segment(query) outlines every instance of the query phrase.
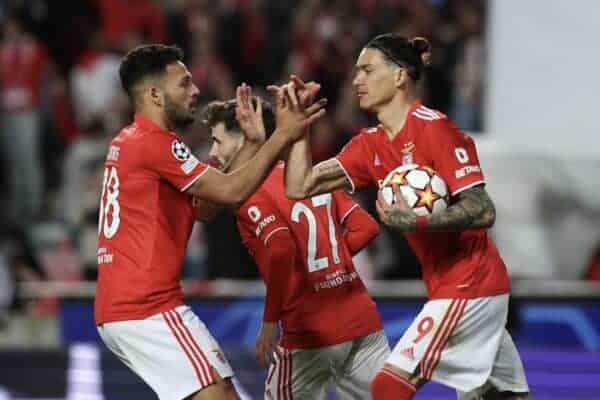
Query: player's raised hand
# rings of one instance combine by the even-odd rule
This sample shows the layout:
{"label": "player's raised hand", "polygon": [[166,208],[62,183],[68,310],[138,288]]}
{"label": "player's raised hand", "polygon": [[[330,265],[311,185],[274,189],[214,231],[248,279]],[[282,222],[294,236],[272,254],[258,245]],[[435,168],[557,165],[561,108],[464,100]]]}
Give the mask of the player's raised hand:
{"label": "player's raised hand", "polygon": [[376,202],[376,208],[381,221],[392,228],[403,232],[415,230],[415,226],[416,216],[414,212],[408,205],[401,192],[400,188],[397,184],[393,184],[392,188],[394,195],[394,200],[393,204],[388,204],[384,198],[381,190],[379,190]]}
{"label": "player's raised hand", "polygon": [[256,340],[256,357],[259,363],[263,368],[267,368],[269,364],[275,362],[275,357],[281,355],[277,345],[279,340],[279,327],[278,323],[263,322]]}
{"label": "player's raised hand", "polygon": [[262,112],[262,101],[258,98],[252,99],[252,88],[244,83],[236,88],[236,118],[244,134],[246,139],[252,142],[264,142],[266,137]]}
{"label": "player's raised hand", "polygon": [[300,138],[305,132],[305,128],[324,116],[325,112],[324,107],[328,100],[322,99],[313,103],[304,108],[298,103],[295,105],[289,95],[295,91],[289,87],[293,85],[289,83],[282,86],[277,86],[271,85],[266,88],[274,95],[276,104],[275,113],[277,131],[281,131],[290,141],[294,141]]}
{"label": "player's raised hand", "polygon": [[321,85],[313,81],[307,82],[305,83],[301,78],[296,75],[292,74],[290,77],[290,82],[293,83],[293,87],[296,91],[298,100],[300,105],[305,107],[307,105],[313,102],[314,98],[321,87]]}

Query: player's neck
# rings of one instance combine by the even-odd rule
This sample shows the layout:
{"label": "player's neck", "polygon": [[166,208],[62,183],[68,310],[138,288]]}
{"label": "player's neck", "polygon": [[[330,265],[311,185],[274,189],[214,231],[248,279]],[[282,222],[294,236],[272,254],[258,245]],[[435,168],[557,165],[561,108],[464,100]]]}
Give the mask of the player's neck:
{"label": "player's neck", "polygon": [[393,98],[391,102],[382,107],[377,114],[378,119],[384,127],[389,138],[393,140],[403,127],[405,123],[409,110],[414,102],[418,97],[406,95],[402,96],[398,95]]}
{"label": "player's neck", "polygon": [[136,110],[136,114],[140,115],[147,119],[151,121],[162,129],[166,131],[172,131],[173,129],[168,125],[167,120],[160,114],[152,110],[149,110],[145,108],[140,108]]}

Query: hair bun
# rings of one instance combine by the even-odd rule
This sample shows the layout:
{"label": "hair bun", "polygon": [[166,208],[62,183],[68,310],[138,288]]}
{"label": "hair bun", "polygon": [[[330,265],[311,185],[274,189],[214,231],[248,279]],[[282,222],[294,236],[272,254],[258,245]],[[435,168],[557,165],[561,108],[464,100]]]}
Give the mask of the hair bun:
{"label": "hair bun", "polygon": [[431,46],[429,42],[426,38],[422,37],[415,37],[411,39],[410,38],[409,42],[411,46],[414,50],[420,57],[423,65],[428,66],[431,62]]}

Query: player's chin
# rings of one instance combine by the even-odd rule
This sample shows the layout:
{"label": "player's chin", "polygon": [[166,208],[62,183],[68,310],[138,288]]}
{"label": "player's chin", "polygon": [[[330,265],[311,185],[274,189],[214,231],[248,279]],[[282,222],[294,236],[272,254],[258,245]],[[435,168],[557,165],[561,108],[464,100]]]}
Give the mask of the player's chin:
{"label": "player's chin", "polygon": [[359,97],[359,107],[363,110],[369,111],[372,107],[372,104],[370,103],[366,97],[367,96],[361,96],[363,97]]}
{"label": "player's chin", "polygon": [[195,122],[196,117],[192,114],[187,114],[189,115],[179,117],[177,122],[179,126],[187,126]]}

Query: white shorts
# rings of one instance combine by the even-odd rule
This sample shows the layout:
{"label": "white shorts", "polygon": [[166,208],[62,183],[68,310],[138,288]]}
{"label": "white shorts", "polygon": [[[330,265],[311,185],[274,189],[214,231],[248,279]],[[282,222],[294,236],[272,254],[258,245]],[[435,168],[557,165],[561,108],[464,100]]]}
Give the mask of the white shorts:
{"label": "white shorts", "polygon": [[265,387],[265,400],[318,400],[325,399],[329,385],[334,384],[340,399],[370,399],[370,383],[377,372],[384,364],[390,353],[389,345],[383,330],[356,339],[335,345],[320,348],[308,349],[288,350],[281,348],[282,357],[277,359],[275,363],[270,366],[267,376]]}
{"label": "white shorts", "polygon": [[493,387],[501,391],[510,391],[520,393],[529,391],[522,364],[516,348],[505,328],[509,294],[496,296],[471,299],[445,299],[428,301],[394,348],[387,362],[409,373],[413,373],[419,367],[419,373],[422,378],[436,381],[456,389],[460,399],[470,399],[483,390]]}
{"label": "white shorts", "polygon": [[181,306],[172,310],[143,319],[105,323],[98,326],[98,331],[105,344],[114,353],[131,369],[143,379],[156,393],[161,400],[181,400],[213,383],[212,367],[222,378],[233,377],[233,371],[218,344],[201,320],[186,306]]}

